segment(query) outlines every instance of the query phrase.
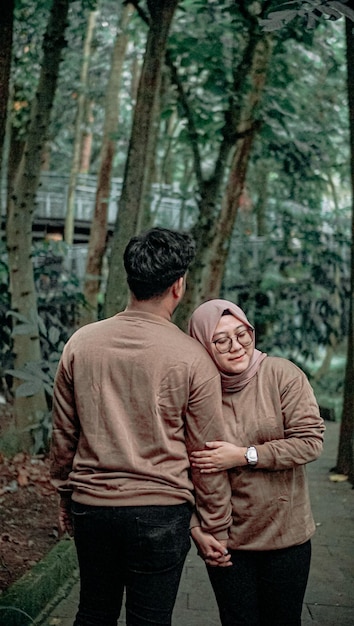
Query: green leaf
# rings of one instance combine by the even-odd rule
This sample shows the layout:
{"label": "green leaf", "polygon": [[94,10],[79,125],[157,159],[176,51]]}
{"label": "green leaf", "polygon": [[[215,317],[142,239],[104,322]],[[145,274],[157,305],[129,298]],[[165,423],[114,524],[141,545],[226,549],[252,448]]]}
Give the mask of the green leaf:
{"label": "green leaf", "polygon": [[17,398],[23,397],[29,397],[34,395],[42,390],[43,388],[41,381],[33,379],[33,380],[27,382],[22,384],[16,389],[15,394]]}
{"label": "green leaf", "polygon": [[48,338],[51,343],[55,345],[59,342],[60,337],[60,333],[58,328],[54,326],[52,326],[49,330],[48,334]]}
{"label": "green leaf", "polygon": [[35,378],[31,372],[27,372],[24,368],[23,370],[17,369],[8,369],[10,370],[6,370],[6,374],[12,376],[21,380],[31,381],[35,380]]}
{"label": "green leaf", "polygon": [[20,324],[15,326],[12,331],[12,336],[16,336],[21,335],[25,336],[26,335],[32,335],[37,333],[37,328],[33,325],[28,323],[26,324]]}

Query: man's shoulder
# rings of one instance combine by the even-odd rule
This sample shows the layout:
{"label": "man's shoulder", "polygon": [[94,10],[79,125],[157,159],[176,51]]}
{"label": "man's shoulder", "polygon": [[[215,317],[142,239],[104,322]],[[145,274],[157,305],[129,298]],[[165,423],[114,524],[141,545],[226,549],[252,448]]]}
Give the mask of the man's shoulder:
{"label": "man's shoulder", "polygon": [[110,326],[112,318],[108,318],[106,319],[97,321],[86,324],[74,331],[69,340],[70,341],[87,336],[95,335],[100,329],[104,330],[105,328]]}

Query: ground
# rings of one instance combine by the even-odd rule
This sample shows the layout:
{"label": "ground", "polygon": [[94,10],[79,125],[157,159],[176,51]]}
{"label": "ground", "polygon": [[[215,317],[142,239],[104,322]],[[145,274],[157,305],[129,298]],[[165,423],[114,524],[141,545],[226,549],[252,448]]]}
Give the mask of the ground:
{"label": "ground", "polygon": [[49,461],[46,455],[32,456],[20,453],[10,459],[0,453],[0,594],[24,574],[47,553],[58,541],[58,530],[57,521],[58,499],[49,479]]}

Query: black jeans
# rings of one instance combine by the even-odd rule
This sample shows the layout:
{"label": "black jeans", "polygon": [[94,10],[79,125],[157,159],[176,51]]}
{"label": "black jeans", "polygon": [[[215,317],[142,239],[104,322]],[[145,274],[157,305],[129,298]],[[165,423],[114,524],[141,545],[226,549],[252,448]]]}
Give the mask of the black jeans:
{"label": "black jeans", "polygon": [[302,606],[307,584],[311,557],[311,542],[309,541],[301,545],[273,551],[256,552],[237,550],[230,550],[233,566],[225,568],[208,567],[208,573],[217,600],[222,626],[301,626],[301,618]]}
{"label": "black jeans", "polygon": [[169,626],[185,559],[190,548],[189,527],[191,511],[189,504],[168,506],[114,507],[90,507],[73,503],[74,534],[80,570],[80,598],[79,607],[74,626],[116,626],[121,610],[124,588],[126,592],[126,626],[146,626],[158,625]]}

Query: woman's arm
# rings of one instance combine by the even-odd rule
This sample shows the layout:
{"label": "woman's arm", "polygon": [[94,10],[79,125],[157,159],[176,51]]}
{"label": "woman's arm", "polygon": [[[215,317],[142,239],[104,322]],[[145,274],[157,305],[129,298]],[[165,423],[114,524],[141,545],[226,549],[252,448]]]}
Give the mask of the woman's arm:
{"label": "woman's arm", "polygon": [[[249,432],[249,445],[254,445],[257,451],[258,461],[254,468],[273,470],[287,469],[313,461],[321,454],[323,442],[324,423],[320,415],[318,405],[311,386],[303,372],[293,364],[282,359],[277,369],[273,373],[273,379],[266,381],[271,385],[273,401],[269,408],[273,415],[278,415],[280,426],[277,431],[283,435],[265,442],[252,439],[252,432]],[[245,457],[246,448],[223,441],[212,441],[206,443],[204,449],[193,453],[190,458],[192,466],[204,473],[212,473],[235,467],[241,467],[247,465]]]}
{"label": "woman's arm", "polygon": [[201,473],[213,473],[229,469],[233,467],[245,466],[247,463],[245,456],[247,448],[245,447],[240,447],[225,441],[213,441],[205,443],[206,449],[192,452],[190,459],[192,467],[199,469]]}

